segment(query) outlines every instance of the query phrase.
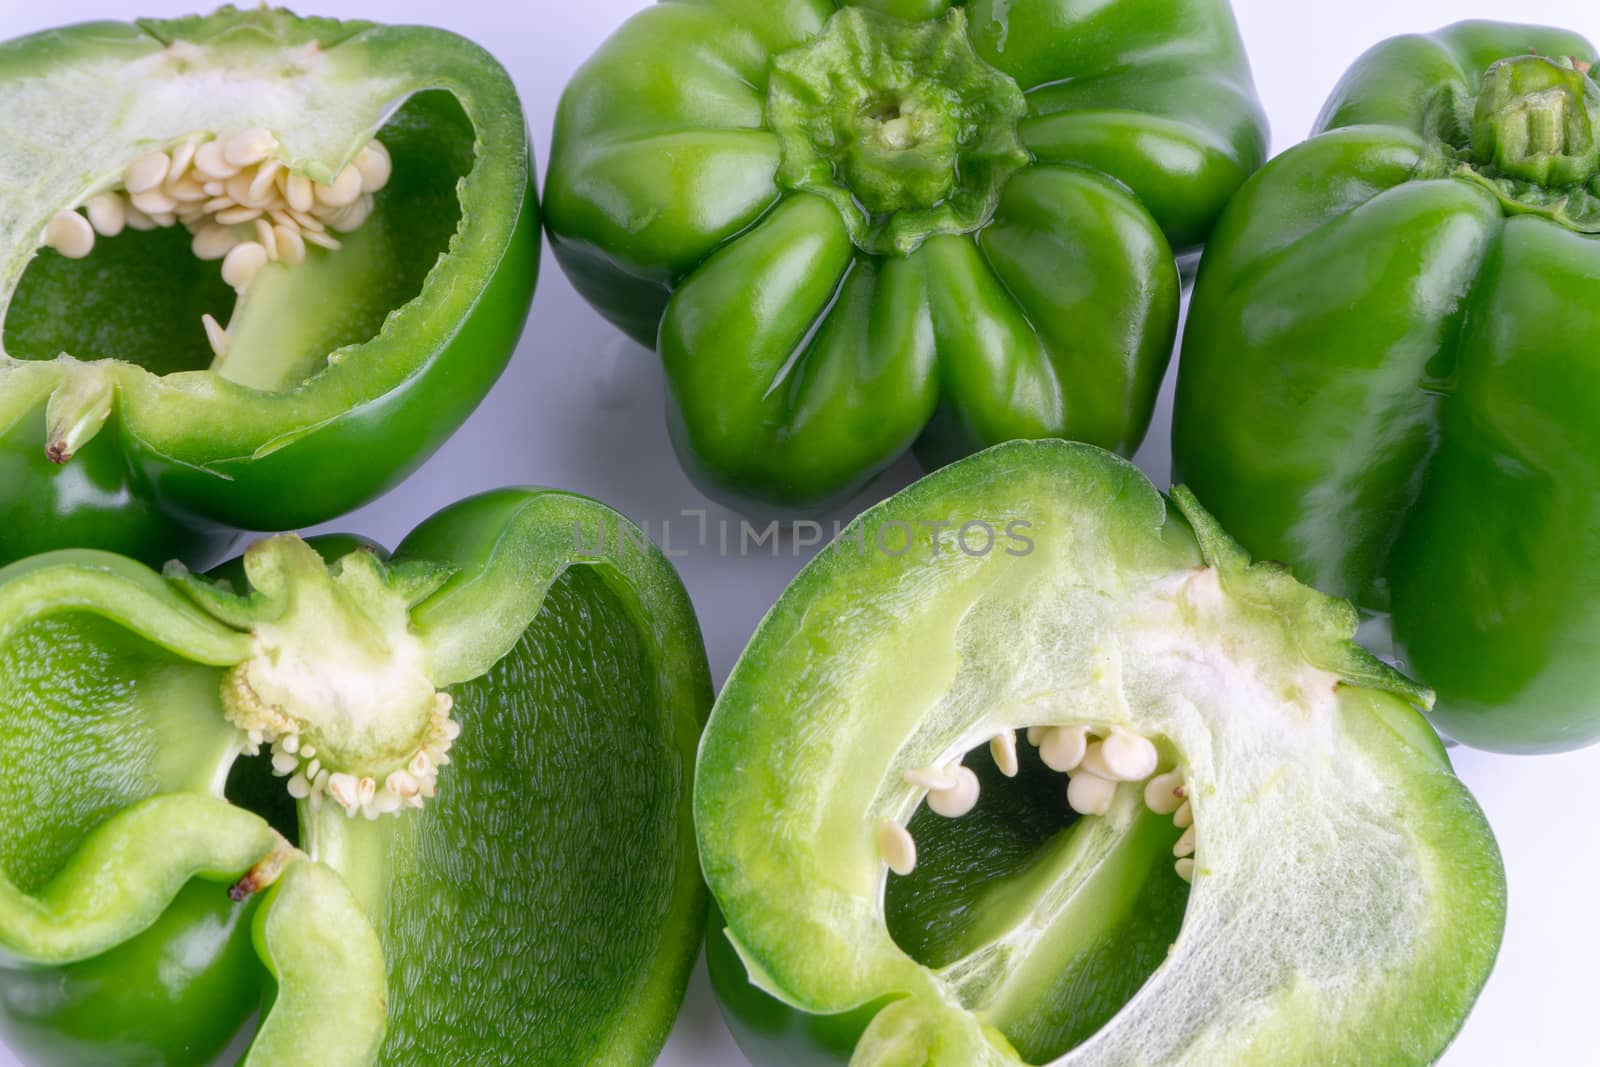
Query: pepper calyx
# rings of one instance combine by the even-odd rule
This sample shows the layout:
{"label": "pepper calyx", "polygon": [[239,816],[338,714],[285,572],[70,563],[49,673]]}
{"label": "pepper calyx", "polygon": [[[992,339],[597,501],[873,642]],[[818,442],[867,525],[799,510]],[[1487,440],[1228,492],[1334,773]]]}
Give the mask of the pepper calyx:
{"label": "pepper calyx", "polygon": [[430,653],[411,627],[410,610],[448,580],[451,569],[429,564],[390,565],[368,549],[357,550],[330,564],[299,537],[286,535],[259,542],[246,552],[243,565],[253,592],[242,596],[172,565],[167,573],[198,605],[222,621],[251,634],[253,654],[229,670],[221,683],[225,715],[240,730],[247,753],[270,745],[273,768],[296,799],[331,800],[350,814],[371,818],[419,807],[435,793],[438,771],[460,729],[450,715],[453,701],[432,682]]}
{"label": "pepper calyx", "polygon": [[777,180],[790,189],[818,194],[836,205],[856,246],[871,254],[909,253],[934,235],[972,232],[991,220],[1007,179],[1033,160],[1018,134],[1018,124],[1028,111],[1025,97],[1015,81],[983,60],[972,47],[965,10],[956,6],[941,19],[912,22],[856,7],[845,7],[832,16],[820,35],[775,59],[768,99],[768,117],[784,149]]}

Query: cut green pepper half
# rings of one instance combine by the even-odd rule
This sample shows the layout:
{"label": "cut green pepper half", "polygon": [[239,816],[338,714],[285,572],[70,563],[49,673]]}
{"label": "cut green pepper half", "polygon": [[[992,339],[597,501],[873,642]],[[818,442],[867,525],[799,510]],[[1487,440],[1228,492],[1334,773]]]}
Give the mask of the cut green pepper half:
{"label": "cut green pepper half", "polygon": [[295,17],[285,11],[223,9],[210,17],[78,25],[1,43],[0,50],[0,435],[0,563],[61,546],[110,549],[148,561],[214,558],[228,538],[221,528],[286,529],[328,520],[380,494],[427,458],[481,401],[511,355],[530,304],[540,254],[532,159],[521,104],[506,72],[478,46],[444,31]]}
{"label": "cut green pepper half", "polygon": [[1432,698],[1354,644],[1355,610],[1298,584],[1277,564],[1252,564],[1185,490],[1174,490],[1175,511],[1131,464],[1091,447],[1056,442],[1005,444],[933,475],[867,513],[790,586],[739,661],[711,716],[698,765],[695,808],[702,864],[726,926],[711,937],[711,971],[739,1038],[756,1064],[1208,1064],[1431,1063],[1457,1031],[1494,963],[1504,921],[1504,873],[1491,831],[1417,707]]}
{"label": "cut green pepper half", "polygon": [[1230,196],[1265,157],[1266,130],[1232,12],[1223,0],[1124,0],[1087,4],[1048,0],[667,0],[633,16],[580,69],[564,92],[555,127],[545,204],[553,251],[576,288],[606,317],[663,358],[672,438],[686,469],[708,493],[755,511],[809,512],[846,499],[910,449],[930,467],[1004,440],[1061,436],[1131,453],[1145,435],[1177,330],[1180,282],[1175,256],[1198,250]]}
{"label": "cut green pepper half", "polygon": [[509,490],[470,499],[427,521],[392,556],[344,538],[313,546],[287,535],[255,544],[226,578],[199,578],[176,564],[164,578],[125,557],[76,549],[32,558],[0,571],[0,931],[0,1037],[31,1066],[211,1064],[259,1006],[262,1019],[242,1063],[254,1067],[524,1063],[649,1064],[665,1041],[701,940],[705,896],[693,848],[689,782],[711,686],[698,626],[676,573],[627,521],[597,503],[554,491]]}

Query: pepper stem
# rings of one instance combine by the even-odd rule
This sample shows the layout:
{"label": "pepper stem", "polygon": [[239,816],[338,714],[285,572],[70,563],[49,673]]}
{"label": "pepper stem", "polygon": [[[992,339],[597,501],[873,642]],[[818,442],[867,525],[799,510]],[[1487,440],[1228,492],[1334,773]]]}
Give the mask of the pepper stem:
{"label": "pepper stem", "polygon": [[1600,118],[1600,90],[1571,59],[1558,60],[1529,55],[1499,61],[1488,70],[1477,102],[1473,131],[1473,159],[1481,167],[1492,167],[1499,175],[1547,187],[1583,184],[1600,174],[1600,143],[1594,134]]}

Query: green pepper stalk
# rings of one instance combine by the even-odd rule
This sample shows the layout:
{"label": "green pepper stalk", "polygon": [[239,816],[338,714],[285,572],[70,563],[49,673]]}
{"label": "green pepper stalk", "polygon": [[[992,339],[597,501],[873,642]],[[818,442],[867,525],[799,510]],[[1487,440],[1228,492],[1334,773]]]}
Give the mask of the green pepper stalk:
{"label": "green pepper stalk", "polygon": [[[725,927],[709,948],[713,980],[751,1061],[765,1065],[1126,1065],[1434,1062],[1464,1021],[1496,957],[1505,918],[1505,877],[1491,831],[1420,713],[1432,696],[1357,646],[1355,609],[1297,583],[1281,565],[1252,562],[1184,489],[1167,500],[1128,462],[1083,444],[1022,442],[999,446],[932,475],[865,514],[791,584],[743,653],[712,711],[698,763],[694,805],[702,862]],[[1028,548],[973,553],[933,519],[1028,524]],[[922,529],[915,552],[893,556],[861,549],[890,528]]]}
{"label": "green pepper stalk", "polygon": [[1600,388],[1592,355],[1600,327],[1600,87],[1593,78],[1594,46],[1556,29],[1472,22],[1379,44],[1352,68],[1330,98],[1312,139],[1282,155],[1248,183],[1225,215],[1202,264],[1184,345],[1175,412],[1174,468],[1251,552],[1292,562],[1301,579],[1356,601],[1392,632],[1397,659],[1440,693],[1434,721],[1458,742],[1505,752],[1565,751],[1600,740],[1600,600],[1592,501],[1600,484],[1600,446],[1591,412]]}
{"label": "green pepper stalk", "polygon": [[1072,437],[1131,454],[1144,437],[1176,334],[1181,283],[1175,259],[1200,248],[1228,198],[1265,157],[1266,131],[1232,13],[1222,0],[1119,1],[1078,7],[1040,0],[715,3],[669,0],[633,16],[582,67],[562,95],[545,198],[551,245],[573,285],[604,316],[662,357],[667,376],[670,432],[684,468],[708,494],[755,512],[809,513],[848,498],[910,449],[929,468],[1010,438]]}
{"label": "green pepper stalk", "polygon": [[526,123],[508,74],[479,47],[446,32],[225,8],[210,17],[72,26],[0,44],[0,114],[11,133],[0,159],[0,512],[0,563],[66,545],[116,550],[156,565],[170,558],[215,559],[235,528],[286,529],[326,521],[383,493],[428,457],[480,402],[511,356],[530,304],[539,258],[538,217]]}
{"label": "green pepper stalk", "polygon": [[126,558],[86,550],[44,554],[0,570],[0,763],[13,786],[0,800],[0,1035],[32,1065],[211,1064],[259,1004],[265,1009],[243,1062],[251,1067],[510,1062],[651,1063],[667,1037],[701,941],[705,897],[692,840],[689,781],[711,686],[698,626],[676,573],[620,516],[591,501],[551,491],[508,490],[467,500],[428,520],[393,554],[344,538],[308,544],[289,534],[258,543],[223,574],[201,578],[175,563],[163,577]]}

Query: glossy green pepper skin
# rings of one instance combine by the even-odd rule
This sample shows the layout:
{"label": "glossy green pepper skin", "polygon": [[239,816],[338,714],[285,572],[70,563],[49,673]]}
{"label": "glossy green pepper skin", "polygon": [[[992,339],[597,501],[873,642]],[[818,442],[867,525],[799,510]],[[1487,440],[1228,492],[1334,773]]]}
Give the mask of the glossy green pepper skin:
{"label": "glossy green pepper skin", "polygon": [[422,524],[392,556],[356,539],[271,538],[207,579],[174,564],[163,577],[124,557],[78,549],[40,555],[0,570],[0,802],[0,1038],[31,1067],[211,1065],[259,1006],[264,1014],[242,1063],[251,1067],[396,1067],[437,1063],[651,1064],[666,1039],[701,942],[706,898],[693,844],[690,780],[711,686],[697,622],[671,564],[619,515],[585,498],[543,490],[506,490],[466,500]]}
{"label": "glossy green pepper skin", "polygon": [[1232,14],[1224,0],[1123,0],[1086,7],[1057,0],[885,0],[856,4],[816,0],[668,0],[631,18],[572,79],[558,111],[544,206],[553,249],[574,285],[603,315],[663,357],[669,388],[669,426],[683,465],[706,492],[752,512],[808,513],[847,498],[910,448],[928,468],[1010,438],[1068,437],[1131,453],[1144,436],[1176,332],[1180,284],[1174,257],[1199,248],[1229,197],[1264,158],[1266,131]]}
{"label": "glossy green pepper skin", "polygon": [[1600,381],[1591,368],[1600,318],[1600,88],[1587,73],[1596,55],[1591,43],[1560,30],[1466,22],[1430,36],[1402,37],[1377,46],[1355,66],[1334,93],[1312,139],[1275,160],[1247,185],[1225,215],[1202,262],[1181,363],[1174,437],[1175,471],[1253,553],[1292,562],[1301,578],[1390,617],[1400,663],[1439,692],[1436,720],[1444,732],[1469,745],[1514,753],[1568,750],[1600,739],[1600,566],[1591,545],[1600,523],[1592,503],[1600,489],[1600,442],[1592,412]]}
{"label": "glossy green pepper skin", "polygon": [[28,1067],[75,1067],[88,1063],[170,1064],[207,1062],[225,1049],[248,1014],[261,1004],[264,977],[250,940],[254,905],[235,903],[215,886],[197,882],[185,887],[149,929],[104,954],[58,968],[11,970],[0,983],[0,1016],[5,1020],[5,1043]]}
{"label": "glossy green pepper skin", "polygon": [[[722,918],[708,949],[711,974],[739,1043],[756,1067],[966,1067],[1378,1063],[1407,1067],[1435,1062],[1465,1019],[1496,957],[1505,915],[1505,877],[1491,831],[1420,711],[1432,697],[1355,644],[1356,610],[1298,583],[1281,565],[1252,562],[1183,488],[1169,502],[1127,461],[1080,443],[1015,441],[951,465],[867,512],[800,574],[759,627],[713,707],[696,768],[695,810],[702,865]],[[934,808],[939,779],[960,764],[976,775],[976,806]],[[1113,747],[1148,747],[1145,762],[1113,760]]]}
{"label": "glossy green pepper skin", "polygon": [[[515,347],[530,305],[539,260],[539,223],[526,121],[507,73],[478,46],[443,31],[296,17],[284,11],[225,9],[205,18],[77,25],[0,44],[0,116],[19,133],[0,150],[0,324],[0,563],[64,546],[109,549],[157,565],[172,557],[214,562],[238,528],[276,530],[324,522],[376,497],[417,467],[464,421],[496,380]],[[90,257],[75,261],[40,245],[46,222],[117,183],[134,157],[197,137],[226,137],[254,126],[274,132],[289,169],[326,182],[373,136],[387,146],[395,168],[369,219],[334,252],[315,248],[297,267],[270,266],[237,298],[214,263],[196,259],[182,226],[99,238]],[[202,312],[228,324],[229,351],[215,357],[201,325]],[[208,90],[220,69],[235,83],[228,94]]]}

